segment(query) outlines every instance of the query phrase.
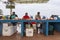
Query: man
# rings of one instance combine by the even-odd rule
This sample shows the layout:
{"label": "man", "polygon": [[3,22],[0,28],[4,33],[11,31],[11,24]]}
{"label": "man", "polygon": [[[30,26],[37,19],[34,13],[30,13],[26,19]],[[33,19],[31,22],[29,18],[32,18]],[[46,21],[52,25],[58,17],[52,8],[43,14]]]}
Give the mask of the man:
{"label": "man", "polygon": [[25,20],[29,20],[31,18],[28,16],[28,12],[27,14],[26,12],[22,19]]}
{"label": "man", "polygon": [[[39,21],[36,25],[38,33],[39,34],[40,34],[41,24]],[[40,12],[37,12],[37,15],[35,17],[36,20],[41,20]]]}
{"label": "man", "polygon": [[[30,20],[30,17],[29,17],[27,12],[26,12],[22,19],[23,20]],[[27,22],[24,23],[25,25],[29,23]]]}
{"label": "man", "polygon": [[[30,16],[29,18],[27,11],[24,16],[23,15],[22,20],[30,20]],[[31,25],[27,22],[24,22],[24,30],[25,30],[27,29],[25,28],[29,26],[27,25]],[[25,31],[24,31],[24,35],[25,35]]]}
{"label": "man", "polygon": [[[15,13],[14,11],[10,16],[10,19],[15,19],[15,17],[18,17]],[[13,26],[16,26],[16,22],[12,22]]]}
{"label": "man", "polygon": [[10,19],[15,19],[15,17],[18,17],[15,13],[14,11],[10,16]]}
{"label": "man", "polygon": [[37,12],[37,15],[35,17],[36,20],[41,20],[40,12]]}

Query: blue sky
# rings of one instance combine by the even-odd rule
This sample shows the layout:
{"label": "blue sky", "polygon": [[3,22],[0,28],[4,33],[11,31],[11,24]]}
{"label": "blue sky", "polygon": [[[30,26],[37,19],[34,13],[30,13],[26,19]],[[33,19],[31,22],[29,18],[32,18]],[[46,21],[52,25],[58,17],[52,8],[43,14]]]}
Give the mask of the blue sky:
{"label": "blue sky", "polygon": [[[60,15],[60,0],[51,0],[46,3],[42,3],[38,4],[35,3],[31,4],[23,4],[15,3],[16,5],[15,6],[16,8],[12,11],[15,11],[17,15],[21,18],[25,13],[26,12],[30,13],[29,14],[29,16],[32,16],[30,15],[35,16],[38,11],[41,12],[41,16],[44,16],[49,17],[53,14]],[[0,2],[0,9],[2,9],[3,10],[3,14],[6,15],[8,15],[10,10],[5,8],[6,5],[4,3]],[[4,0],[4,1],[5,1],[6,0]],[[3,4],[3,5],[2,6],[2,4]]]}

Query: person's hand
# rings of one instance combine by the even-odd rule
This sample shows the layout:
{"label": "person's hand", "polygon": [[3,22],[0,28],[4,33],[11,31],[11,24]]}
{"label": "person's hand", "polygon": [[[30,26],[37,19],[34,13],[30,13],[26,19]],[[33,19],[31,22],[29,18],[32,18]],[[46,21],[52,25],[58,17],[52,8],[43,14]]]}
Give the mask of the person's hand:
{"label": "person's hand", "polygon": [[51,17],[50,20],[54,20],[55,19]]}
{"label": "person's hand", "polygon": [[26,20],[30,20],[32,19],[28,19]]}
{"label": "person's hand", "polygon": [[18,20],[18,17],[15,17],[15,20]]}

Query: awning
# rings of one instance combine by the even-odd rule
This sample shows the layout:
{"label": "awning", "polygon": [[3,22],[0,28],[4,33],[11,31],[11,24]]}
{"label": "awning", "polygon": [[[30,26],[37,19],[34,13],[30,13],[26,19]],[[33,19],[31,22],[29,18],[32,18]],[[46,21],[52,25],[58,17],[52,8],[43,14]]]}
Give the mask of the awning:
{"label": "awning", "polygon": [[45,3],[49,1],[50,0],[11,0],[9,1],[14,1],[18,3]]}

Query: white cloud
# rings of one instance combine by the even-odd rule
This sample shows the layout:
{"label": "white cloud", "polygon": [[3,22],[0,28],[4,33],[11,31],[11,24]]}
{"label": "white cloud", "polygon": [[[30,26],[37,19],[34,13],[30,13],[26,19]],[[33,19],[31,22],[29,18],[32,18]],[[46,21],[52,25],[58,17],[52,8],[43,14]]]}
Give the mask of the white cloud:
{"label": "white cloud", "polygon": [[47,3],[53,5],[60,6],[60,0],[51,0]]}
{"label": "white cloud", "polygon": [[[60,0],[50,0],[48,3],[41,3],[41,4],[19,4],[19,3],[16,3],[16,9],[14,11],[16,11],[16,14],[18,14],[19,17],[21,18],[24,15],[25,12],[28,12],[29,13],[29,15],[33,15],[34,16],[37,13],[37,11],[40,11],[41,12],[41,15],[44,15],[48,17],[49,16],[53,14],[57,14],[57,15],[60,15],[59,13],[60,13]],[[7,15],[7,13],[9,14],[9,12],[10,10],[6,9],[5,6],[2,5],[0,5],[0,8],[2,8],[3,9],[4,15]],[[2,7],[1,7],[2,6]],[[4,8],[4,9],[3,8]]]}
{"label": "white cloud", "polygon": [[[25,14],[24,13],[28,11],[29,15],[35,15],[37,11],[40,11],[42,16],[43,15],[44,15],[48,17],[49,16],[53,14],[60,15],[59,12],[60,14],[59,10],[60,12],[60,8],[59,4],[60,2],[57,1],[56,3],[56,0],[54,1],[55,0],[51,0],[47,3],[35,4],[20,4],[16,6],[16,11],[17,9],[21,11],[18,11],[18,15],[19,13],[21,16]],[[19,5],[19,9],[18,7]],[[54,3],[55,3],[55,4],[54,5]],[[57,4],[58,4],[58,5],[57,6]],[[21,13],[22,14],[20,14],[20,13]]]}

